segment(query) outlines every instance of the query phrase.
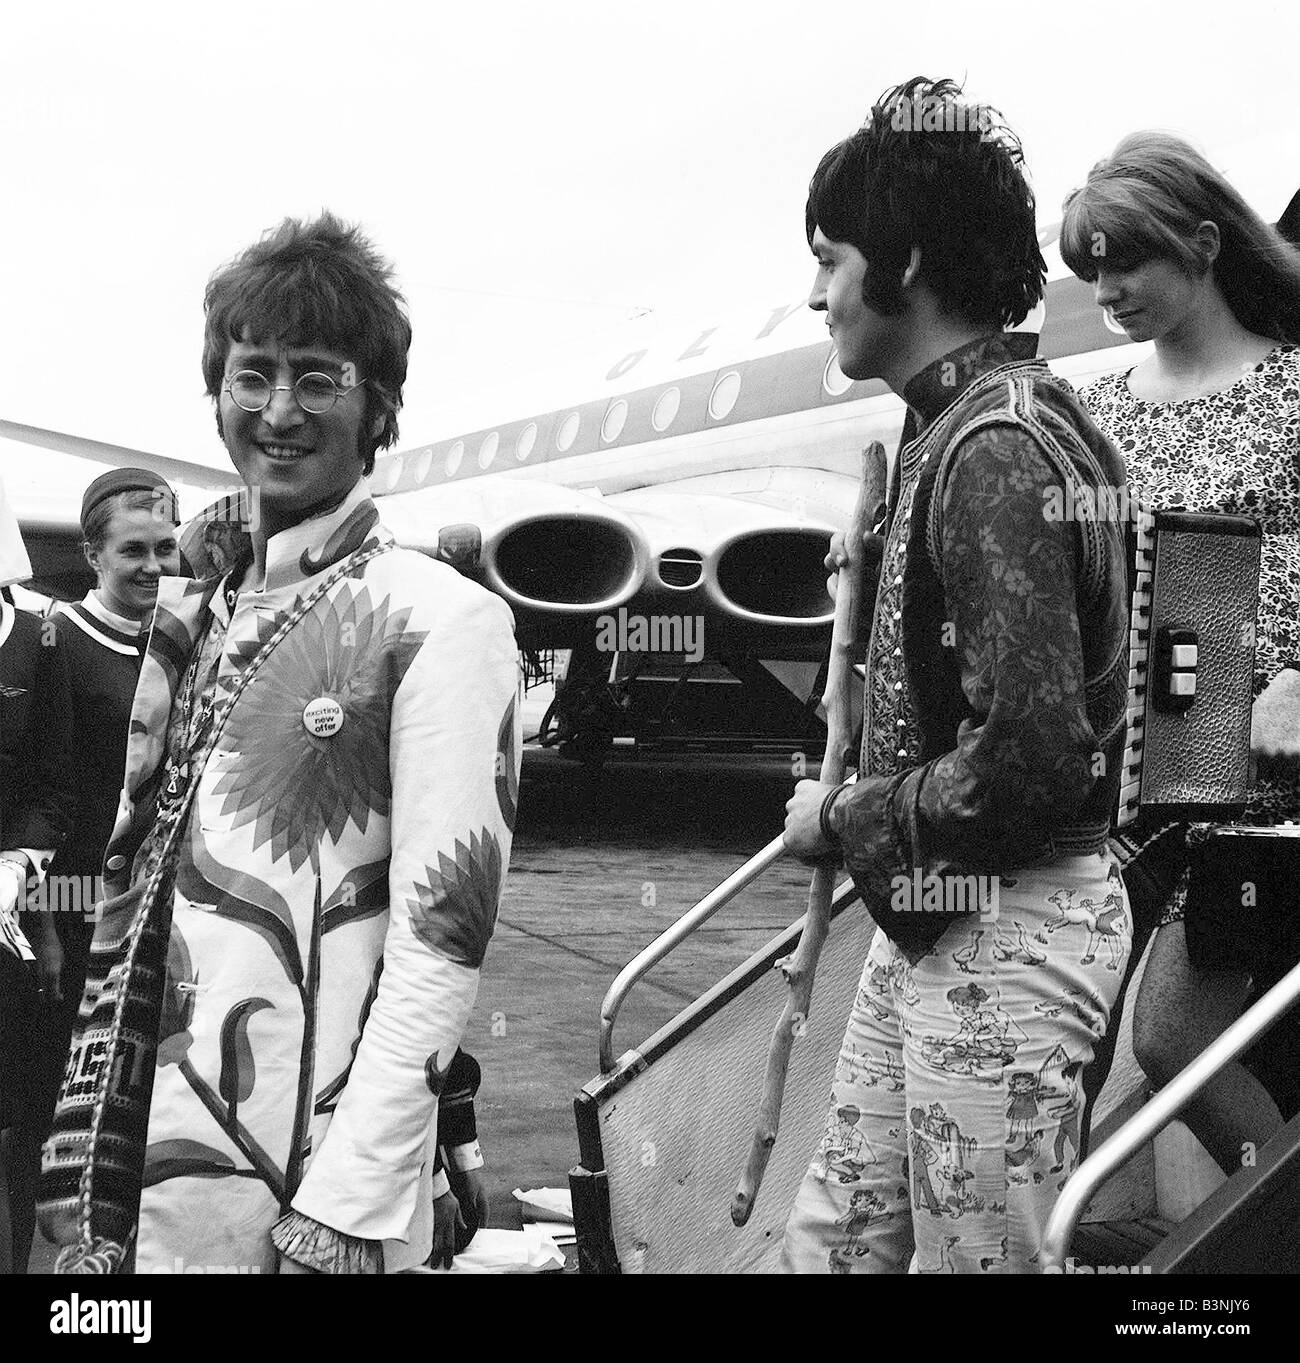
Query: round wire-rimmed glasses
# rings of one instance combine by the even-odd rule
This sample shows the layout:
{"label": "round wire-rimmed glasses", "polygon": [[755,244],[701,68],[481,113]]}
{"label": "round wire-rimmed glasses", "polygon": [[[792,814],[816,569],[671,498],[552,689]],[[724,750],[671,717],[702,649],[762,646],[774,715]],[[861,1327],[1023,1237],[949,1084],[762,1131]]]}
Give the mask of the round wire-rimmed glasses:
{"label": "round wire-rimmed glasses", "polygon": [[224,390],[242,410],[254,413],[263,411],[270,403],[275,392],[292,391],[299,406],[308,414],[319,415],[331,410],[337,401],[363,385],[367,381],[363,379],[347,387],[340,386],[327,374],[316,372],[303,373],[292,385],[275,385],[264,375],[254,370],[241,370],[227,377]]}

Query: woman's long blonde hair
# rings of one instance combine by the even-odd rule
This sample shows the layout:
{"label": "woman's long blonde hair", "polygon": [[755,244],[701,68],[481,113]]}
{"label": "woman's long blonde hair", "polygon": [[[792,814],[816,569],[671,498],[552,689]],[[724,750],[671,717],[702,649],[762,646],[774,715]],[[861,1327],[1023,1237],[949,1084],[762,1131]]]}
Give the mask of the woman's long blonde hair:
{"label": "woman's long blonde hair", "polygon": [[[1094,165],[1084,186],[1070,193],[1064,204],[1059,250],[1067,266],[1083,280],[1095,281],[1102,258],[1124,268],[1157,257],[1172,260],[1195,278],[1210,270],[1233,314],[1247,330],[1283,342],[1300,343],[1300,253],[1259,217],[1220,173],[1190,144],[1171,134],[1147,130],[1125,137],[1110,156]],[[1197,226],[1208,219],[1218,226],[1221,250],[1212,263],[1196,236]]]}

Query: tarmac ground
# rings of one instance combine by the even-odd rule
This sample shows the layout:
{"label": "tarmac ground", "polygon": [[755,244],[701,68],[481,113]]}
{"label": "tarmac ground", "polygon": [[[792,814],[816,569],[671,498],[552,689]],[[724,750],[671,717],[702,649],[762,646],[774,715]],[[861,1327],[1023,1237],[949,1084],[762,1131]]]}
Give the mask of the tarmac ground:
{"label": "tarmac ground", "polygon": [[[508,1228],[519,1224],[513,1188],[568,1187],[568,1171],[578,1162],[572,1098],[598,1072],[599,1006],[614,977],[639,951],[780,832],[794,777],[772,764],[610,765],[598,774],[561,761],[530,764],[527,758],[510,874],[466,1044],[484,1069],[476,1111],[493,1203],[492,1224]],[[658,964],[629,995],[614,1032],[615,1055],[636,1046],[800,915],[806,907],[809,871],[791,860],[781,860]]]}

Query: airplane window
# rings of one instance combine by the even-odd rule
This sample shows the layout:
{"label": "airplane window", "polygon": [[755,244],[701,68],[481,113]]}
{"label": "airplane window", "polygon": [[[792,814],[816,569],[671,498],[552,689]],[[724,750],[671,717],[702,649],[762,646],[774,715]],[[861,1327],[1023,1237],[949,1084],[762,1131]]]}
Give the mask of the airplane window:
{"label": "airplane window", "polygon": [[390,493],[400,480],[403,472],[403,459],[399,456],[390,460],[387,477],[387,489]]}
{"label": "airplane window", "polygon": [[487,469],[492,463],[496,455],[499,445],[499,433],[494,431],[485,437],[480,447],[478,455],[478,464],[481,469]]}
{"label": "airplane window", "polygon": [[556,442],[557,448],[561,452],[566,452],[573,444],[576,439],[580,425],[580,414],[575,411],[569,413],[560,426],[557,432]]}
{"label": "airplane window", "polygon": [[446,458],[445,469],[446,476],[450,477],[456,474],[464,455],[465,447],[463,440],[457,440],[450,449]]}
{"label": "airplane window", "polygon": [[846,377],[840,369],[838,364],[837,351],[832,351],[826,365],[823,377],[823,389],[829,396],[838,396],[846,392],[850,388],[852,381]]}
{"label": "airplane window", "polygon": [[709,415],[716,420],[721,420],[727,417],[733,409],[738,398],[741,385],[741,377],[738,371],[732,370],[720,376],[715,383],[708,404]]}
{"label": "airplane window", "polygon": [[610,405],[603,420],[601,430],[602,439],[609,443],[616,440],[622,432],[628,413],[628,405],[624,399],[616,399]]}
{"label": "airplane window", "polygon": [[433,459],[433,447],[428,447],[420,453],[415,470],[414,480],[417,485],[422,485],[427,479]]}
{"label": "airplane window", "polygon": [[679,387],[673,386],[663,392],[656,402],[652,415],[652,423],[655,430],[663,433],[671,426],[677,415],[680,407],[681,393]]}
{"label": "airplane window", "polygon": [[520,433],[516,446],[516,458],[521,462],[525,461],[531,453],[536,441],[538,430],[536,422],[529,422]]}

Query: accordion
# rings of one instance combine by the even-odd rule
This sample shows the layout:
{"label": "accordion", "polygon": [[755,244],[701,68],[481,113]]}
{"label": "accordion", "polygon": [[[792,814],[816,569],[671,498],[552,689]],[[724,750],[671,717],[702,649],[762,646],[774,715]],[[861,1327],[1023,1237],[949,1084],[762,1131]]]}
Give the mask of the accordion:
{"label": "accordion", "polygon": [[1150,512],[1138,505],[1132,534],[1133,560],[1127,741],[1114,828],[1122,829],[1143,813],[1159,820],[1215,821],[1235,819],[1244,809],[1248,790],[1255,637],[1261,551],[1261,528],[1250,516],[1179,511]]}

